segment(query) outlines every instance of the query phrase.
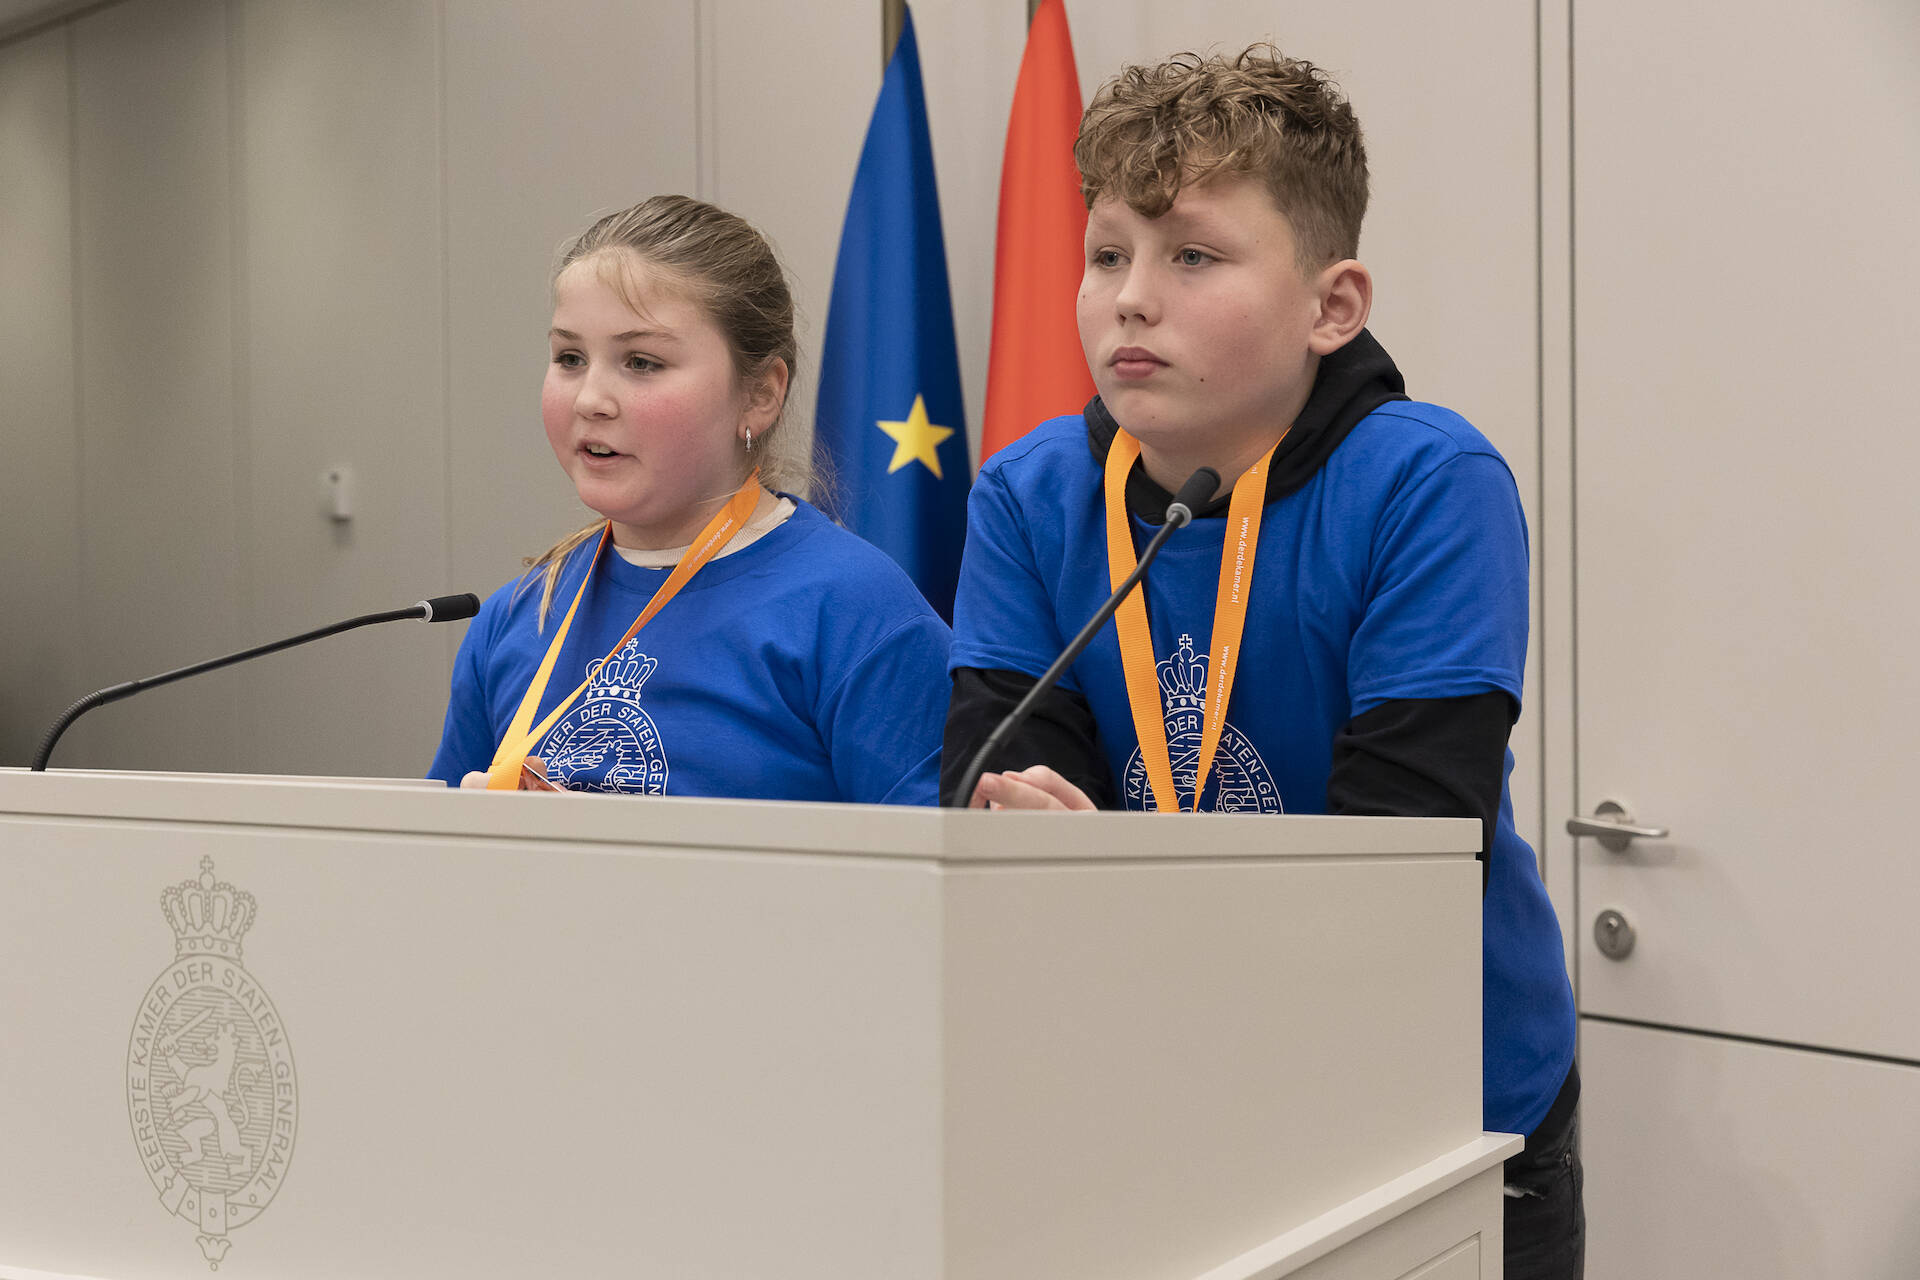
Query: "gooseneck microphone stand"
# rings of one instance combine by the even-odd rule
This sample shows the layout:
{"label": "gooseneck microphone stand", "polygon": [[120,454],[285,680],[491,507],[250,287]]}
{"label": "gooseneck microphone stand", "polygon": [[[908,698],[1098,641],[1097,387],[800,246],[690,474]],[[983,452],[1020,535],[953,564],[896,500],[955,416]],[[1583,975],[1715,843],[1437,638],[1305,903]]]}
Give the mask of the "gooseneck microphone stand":
{"label": "gooseneck microphone stand", "polygon": [[141,691],[364,626],[410,619],[434,622],[472,618],[479,609],[479,599],[470,593],[426,599],[406,608],[352,618],[296,636],[159,674],[123,683],[88,694],[66,710],[45,735],[29,769],[44,772],[55,744],[74,720],[91,709],[132,696]]}
{"label": "gooseneck microphone stand", "polygon": [[1138,557],[1135,569],[1125,578],[1099,610],[1007,716],[992,731],[970,761],[951,807],[967,808],[987,762],[1015,728],[1024,722],[1041,696],[1059,680],[1138,583],[1170,534],[1191,521],[1194,509],[1206,503],[1220,486],[1219,474],[1204,466],[1185,482],[1168,507],[1164,522]]}

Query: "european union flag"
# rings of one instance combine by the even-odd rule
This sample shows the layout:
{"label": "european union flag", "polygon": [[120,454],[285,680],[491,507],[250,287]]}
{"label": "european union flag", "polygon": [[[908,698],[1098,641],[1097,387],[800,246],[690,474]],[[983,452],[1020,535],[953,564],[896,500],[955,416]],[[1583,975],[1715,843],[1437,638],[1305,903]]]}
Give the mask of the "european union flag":
{"label": "european union flag", "polygon": [[963,539],[970,470],[948,276],[917,47],[910,10],[888,65],[855,177],[837,262],[823,344],[815,437],[837,491],[833,509],[847,527],[894,556],[943,618],[951,619]]}

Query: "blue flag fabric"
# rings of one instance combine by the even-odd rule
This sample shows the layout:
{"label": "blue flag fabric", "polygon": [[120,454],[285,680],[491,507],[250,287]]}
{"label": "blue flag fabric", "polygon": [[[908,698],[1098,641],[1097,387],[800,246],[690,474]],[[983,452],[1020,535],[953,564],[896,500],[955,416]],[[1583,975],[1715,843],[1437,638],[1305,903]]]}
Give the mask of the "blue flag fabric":
{"label": "blue flag fabric", "polygon": [[889,63],[858,166],[840,244],[822,351],[815,439],[834,490],[830,508],[848,528],[883,549],[903,567],[940,615],[951,621],[971,476],[946,260],[917,47],[910,10]]}

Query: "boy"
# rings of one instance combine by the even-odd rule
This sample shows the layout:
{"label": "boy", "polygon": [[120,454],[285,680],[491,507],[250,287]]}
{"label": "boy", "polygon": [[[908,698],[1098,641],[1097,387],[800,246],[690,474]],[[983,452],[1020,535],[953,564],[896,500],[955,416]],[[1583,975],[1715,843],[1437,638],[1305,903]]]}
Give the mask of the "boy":
{"label": "boy", "polygon": [[1081,415],[1047,422],[991,459],[973,489],[956,615],[942,789],[955,789],[975,749],[1133,565],[1136,546],[1162,521],[1171,495],[1201,465],[1222,477],[1221,494],[1168,542],[1144,584],[989,766],[971,802],[994,806],[1478,816],[1484,833],[1484,1124],[1529,1137],[1507,1168],[1507,1276],[1579,1276],[1584,1234],[1575,1134],[1574,1016],[1556,921],[1506,794],[1507,734],[1518,713],[1526,638],[1528,573],[1524,520],[1512,476],[1493,447],[1457,414],[1408,399],[1395,364],[1366,330],[1372,279],[1355,255],[1369,187],[1361,132],[1350,107],[1318,69],[1258,45],[1232,60],[1182,55],[1154,68],[1132,67],[1101,88],[1085,115],[1075,151],[1089,213],[1078,327],[1099,394]]}

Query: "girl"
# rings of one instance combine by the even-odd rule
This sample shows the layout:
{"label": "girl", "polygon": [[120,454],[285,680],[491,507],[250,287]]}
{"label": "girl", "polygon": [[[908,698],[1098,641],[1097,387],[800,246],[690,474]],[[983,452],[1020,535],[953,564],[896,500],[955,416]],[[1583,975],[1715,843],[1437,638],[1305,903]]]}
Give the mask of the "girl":
{"label": "girl", "polygon": [[567,249],[558,272],[542,413],[549,442],[584,503],[602,517],[531,560],[528,573],[493,594],[468,630],[456,661],[444,735],[430,775],[465,786],[520,787],[527,767],[565,789],[701,796],[934,804],[950,633],[891,560],[779,487],[786,469],[773,457],[797,351],[788,283],[767,242],[743,220],[685,196],[660,196],[598,221]]}

